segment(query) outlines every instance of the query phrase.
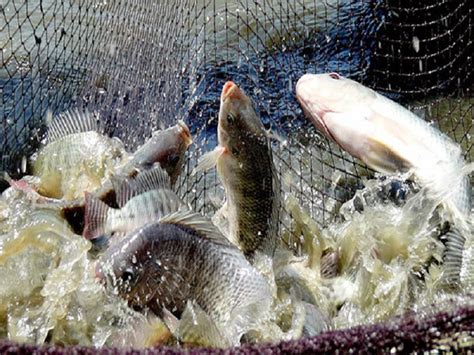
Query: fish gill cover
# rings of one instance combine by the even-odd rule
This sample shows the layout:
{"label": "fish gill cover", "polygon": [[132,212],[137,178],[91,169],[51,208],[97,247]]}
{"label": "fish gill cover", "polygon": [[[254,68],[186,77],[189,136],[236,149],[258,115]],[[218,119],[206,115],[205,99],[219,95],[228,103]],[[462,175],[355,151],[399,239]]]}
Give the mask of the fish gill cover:
{"label": "fish gill cover", "polygon": [[[153,130],[168,127],[181,118],[189,126],[195,142],[189,149],[184,172],[177,183],[179,193],[195,210],[213,215],[224,196],[215,172],[191,175],[198,158],[216,145],[220,92],[225,82],[232,79],[251,99],[266,129],[270,129],[275,166],[285,194],[289,192],[321,229],[338,220],[341,205],[363,187],[362,178],[374,173],[316,131],[304,116],[295,96],[295,83],[305,73],[335,72],[360,82],[404,104],[460,144],[467,162],[472,162],[473,98],[474,7],[469,0],[420,1],[382,0],[361,1],[343,0],[228,1],[223,0],[169,1],[47,1],[33,2],[6,0],[0,6],[0,118],[1,168],[13,177],[20,177],[31,169],[25,162],[43,141],[48,110],[55,114],[76,106],[100,113],[101,124],[107,134],[121,139],[131,152],[151,137]],[[471,298],[435,305],[438,309],[400,316],[395,320],[324,333],[316,337],[269,345],[254,345],[241,348],[243,352],[258,350],[303,351],[358,350],[417,351],[435,348],[454,351],[473,345],[473,306]],[[287,202],[280,218],[280,231],[294,231],[302,217]],[[62,268],[76,267],[75,276],[88,270],[79,254]],[[4,341],[1,350],[29,351],[33,348]],[[98,288],[85,282],[77,292],[97,297]],[[296,256],[305,247],[288,232],[288,244],[294,245]],[[22,324],[15,313],[9,322]],[[51,244],[64,243],[52,235]],[[83,353],[91,350],[78,348]]]}

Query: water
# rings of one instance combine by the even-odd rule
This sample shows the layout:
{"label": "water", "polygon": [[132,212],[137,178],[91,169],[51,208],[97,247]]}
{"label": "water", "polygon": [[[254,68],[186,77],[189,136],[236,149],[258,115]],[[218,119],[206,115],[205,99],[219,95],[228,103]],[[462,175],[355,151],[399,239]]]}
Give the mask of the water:
{"label": "water", "polygon": [[[420,265],[430,258],[439,259],[439,245],[413,226],[414,216],[400,206],[374,205],[359,215],[352,210],[354,193],[360,195],[363,187],[359,178],[374,174],[318,134],[304,117],[294,97],[294,86],[302,73],[336,71],[366,84],[374,48],[373,38],[380,30],[385,14],[383,9],[354,1],[349,8],[346,1],[252,2],[248,10],[240,2],[200,1],[187,8],[183,1],[157,10],[156,2],[129,7],[98,1],[83,2],[46,0],[36,4],[14,0],[2,5],[9,27],[0,33],[4,66],[0,68],[1,106],[0,142],[4,142],[2,163],[15,151],[23,154],[27,145],[34,149],[41,134],[41,123],[47,108],[57,111],[74,104],[81,104],[101,110],[109,125],[109,133],[120,136],[131,148],[142,142],[153,130],[170,124],[182,117],[191,127],[196,142],[189,156],[187,172],[191,171],[200,154],[215,147],[220,90],[226,80],[233,80],[251,96],[266,127],[272,131],[275,160],[286,193],[292,194],[296,206],[304,211],[302,220],[295,219],[296,209],[287,205],[281,220],[281,234],[303,259],[298,259],[289,253],[294,269],[287,268],[289,261],[283,258],[281,274],[300,273],[301,293],[310,282],[308,298],[332,318],[335,327],[342,328],[386,319],[407,309],[417,309],[448,295],[433,290],[440,268],[433,262],[420,278]],[[93,279],[94,262],[88,255],[89,243],[72,237],[61,243],[62,234],[46,231],[55,242],[45,251],[35,247],[36,240],[30,236],[2,268],[8,290],[3,290],[0,314],[0,334],[13,340],[35,342],[47,341],[60,344],[78,343],[98,346],[120,343],[120,336],[135,341],[136,328],[141,332],[148,319],[125,306],[123,302],[106,293]],[[469,91],[454,98],[425,98],[415,101],[409,97],[393,96],[398,100],[410,105],[419,115],[436,124],[462,145],[468,161],[472,161],[471,137],[474,99]],[[181,179],[180,192],[198,210],[211,214],[222,204],[223,190],[212,172],[194,179],[185,176]],[[254,338],[262,340],[289,339],[296,336],[298,317],[292,318],[292,309],[298,304],[287,295],[282,297],[276,320]],[[323,247],[342,249],[343,274],[334,280],[322,280],[307,262],[311,247],[315,266]],[[386,246],[396,242],[400,260]],[[417,212],[416,220],[426,219],[428,214]],[[319,235],[319,240],[305,241],[308,235]],[[12,237],[2,229],[2,241]],[[78,249],[74,257],[65,252],[69,249]],[[57,256],[58,264],[51,263],[51,253]],[[415,234],[416,244],[406,242]],[[341,222],[340,209],[347,214]],[[64,21],[52,14],[64,16]]]}

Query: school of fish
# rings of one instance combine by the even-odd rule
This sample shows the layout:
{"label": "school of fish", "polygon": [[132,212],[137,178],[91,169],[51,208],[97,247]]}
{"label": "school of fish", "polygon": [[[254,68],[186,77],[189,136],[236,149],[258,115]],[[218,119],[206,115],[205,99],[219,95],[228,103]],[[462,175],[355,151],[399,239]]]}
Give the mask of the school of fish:
{"label": "school of fish", "polygon": [[[155,345],[229,347],[249,342],[275,342],[313,336],[325,331],[379,321],[453,298],[462,298],[474,290],[470,165],[465,163],[459,145],[399,104],[358,83],[334,73],[303,75],[296,85],[296,96],[305,114],[321,134],[380,174],[375,178],[364,178],[362,186],[338,209],[339,219],[322,229],[292,193],[277,166],[270,133],[264,127],[250,98],[231,80],[222,85],[217,130],[217,146],[192,163],[194,170],[186,176],[180,176],[193,140],[188,126],[181,121],[166,129],[154,132],[135,152],[128,151],[120,140],[102,133],[99,114],[75,109],[47,118],[47,136],[39,150],[27,161],[30,174],[17,181],[5,176],[11,185],[0,197],[0,268],[5,282],[0,287],[0,336],[23,342],[145,348]],[[177,186],[178,179],[197,179],[214,167],[226,197],[212,217],[195,210]],[[290,215],[292,222],[282,227],[282,221]],[[298,240],[297,248],[288,241]]]}

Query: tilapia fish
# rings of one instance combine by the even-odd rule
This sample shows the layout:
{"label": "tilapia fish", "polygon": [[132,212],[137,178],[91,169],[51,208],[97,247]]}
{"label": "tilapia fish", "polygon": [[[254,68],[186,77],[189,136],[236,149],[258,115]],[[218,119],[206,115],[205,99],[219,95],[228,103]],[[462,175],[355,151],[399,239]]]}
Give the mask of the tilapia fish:
{"label": "tilapia fish", "polygon": [[82,197],[84,191],[92,191],[100,187],[104,178],[112,175],[115,166],[121,163],[125,153],[121,142],[98,133],[97,116],[88,112],[81,112],[77,110],[62,113],[53,119],[49,124],[46,143],[33,158],[31,162],[32,174],[39,177],[38,192],[43,196],[69,200]]}
{"label": "tilapia fish", "polygon": [[[192,140],[189,130],[185,123],[181,121],[175,125],[164,130],[154,132],[151,138],[133,154],[129,158],[125,159],[121,165],[115,167],[113,176],[117,179],[123,179],[133,177],[140,171],[151,169],[157,164],[167,171],[172,187],[181,172],[185,154]],[[82,195],[74,201],[62,201],[56,198],[48,198],[41,196],[36,196],[36,202],[46,205],[54,209],[69,209],[80,208],[84,206],[84,199]],[[93,193],[95,198],[111,203],[115,203],[115,192],[113,184],[113,179],[111,178],[105,180],[100,188],[96,189]],[[28,191],[28,184],[25,183],[23,189]]]}
{"label": "tilapia fish", "polygon": [[[47,185],[51,182],[47,175],[46,181],[42,176],[38,179],[41,183],[32,182],[32,177],[25,177],[18,181],[9,180],[11,185],[28,193],[29,197],[38,204],[45,208],[61,211],[66,218],[73,226],[77,234],[83,233],[83,221],[85,205],[84,192],[91,192],[90,199],[97,199],[113,206],[117,205],[114,182],[121,180],[135,177],[138,172],[151,169],[155,166],[160,166],[168,173],[170,181],[172,187],[181,172],[185,154],[192,140],[189,130],[185,123],[181,121],[175,125],[164,130],[154,132],[151,138],[133,154],[121,160],[121,164],[114,167],[113,175],[103,180],[100,188],[87,188],[83,185],[84,191],[73,186],[76,198],[72,200],[59,199],[60,193],[52,193],[56,198],[42,196],[43,190],[39,189],[40,195],[36,190],[38,185],[54,192],[57,185]],[[69,128],[73,130],[82,128]],[[59,173],[52,176],[60,176]]]}
{"label": "tilapia fish", "polygon": [[218,327],[228,335],[230,343],[237,344],[240,336],[268,310],[272,298],[266,281],[249,263],[241,252],[227,240],[209,220],[199,214],[189,211],[181,211],[169,215],[134,232],[109,248],[101,258],[97,270],[98,277],[116,288],[118,294],[127,300],[131,306],[139,309],[148,308],[160,317],[172,315],[180,318],[190,300],[205,312]]}
{"label": "tilapia fish", "polygon": [[[94,192],[93,196],[98,199],[112,204],[116,202],[116,193],[115,189],[117,180],[131,178],[133,178],[138,172],[152,169],[156,166],[160,167],[168,173],[171,187],[173,187],[182,170],[185,154],[189,146],[192,142],[192,138],[188,127],[182,120],[175,125],[163,130],[155,131],[150,139],[145,142],[135,153],[131,154],[127,162],[123,165],[117,167],[116,173],[112,178],[105,181],[101,188]],[[62,204],[66,207],[71,208],[84,205],[84,199],[79,199],[73,204]]]}
{"label": "tilapia fish", "polygon": [[222,89],[218,128],[218,139],[219,145],[213,150],[202,157],[195,171],[205,170],[217,165],[217,171],[226,193],[226,201],[220,212],[226,218],[228,225],[228,237],[238,245],[247,257],[253,257],[255,251],[260,251],[266,254],[273,255],[276,244],[276,236],[278,227],[279,195],[280,191],[278,178],[275,173],[271,147],[263,125],[256,113],[249,97],[232,82],[227,82]]}
{"label": "tilapia fish", "polygon": [[350,154],[358,158],[375,170],[387,174],[394,174],[402,172],[411,172],[419,184],[429,192],[429,196],[443,205],[455,227],[448,233],[444,258],[445,270],[445,279],[450,284],[459,284],[459,277],[463,262],[462,256],[465,237],[471,238],[471,184],[465,170],[465,164],[460,147],[445,135],[405,108],[359,83],[342,77],[335,73],[328,74],[307,74],[300,78],[296,86],[296,96],[304,111],[319,131],[339,145]]}
{"label": "tilapia fish", "polygon": [[122,175],[129,175],[133,169],[142,170],[151,169],[157,162],[167,172],[170,177],[171,186],[173,186],[181,172],[185,154],[189,146],[192,142],[191,134],[188,127],[183,121],[179,121],[176,125],[170,127],[164,130],[155,131],[150,139],[145,142],[132,156],[130,160],[121,170]]}
{"label": "tilapia fish", "polygon": [[104,234],[119,233],[127,233],[147,223],[152,222],[166,215],[188,207],[171,189],[171,185],[169,177],[166,172],[159,165],[153,168],[140,173],[134,178],[129,178],[123,181],[116,183],[114,188],[119,209],[112,208],[91,194],[86,194],[85,213],[85,225],[83,235],[90,240]]}

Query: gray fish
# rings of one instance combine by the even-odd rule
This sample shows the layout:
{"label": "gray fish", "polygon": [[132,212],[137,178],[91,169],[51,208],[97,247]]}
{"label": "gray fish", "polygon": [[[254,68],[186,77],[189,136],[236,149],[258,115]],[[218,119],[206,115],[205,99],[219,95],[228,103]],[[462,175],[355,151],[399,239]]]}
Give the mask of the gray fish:
{"label": "gray fish", "polygon": [[278,230],[278,220],[280,184],[275,172],[270,144],[263,125],[257,115],[249,98],[232,82],[227,82],[223,88],[219,115],[218,134],[219,145],[212,151],[204,155],[194,171],[209,169],[215,165],[226,192],[226,202],[221,211],[223,215],[227,217],[229,228],[228,237],[238,245],[247,257],[252,257],[257,250],[269,255],[273,255],[276,245],[276,237]]}
{"label": "gray fish", "polygon": [[171,185],[173,186],[181,172],[185,154],[189,146],[192,142],[192,138],[188,127],[183,121],[179,121],[177,124],[164,130],[154,132],[151,138],[148,140],[135,152],[130,160],[121,170],[122,175],[130,176],[133,169],[142,170],[150,169],[158,162],[162,168],[166,170],[170,178]]}
{"label": "gray fish", "polygon": [[241,252],[226,239],[212,224],[209,219],[191,211],[181,211],[162,218],[159,222],[151,223],[134,232],[110,247],[101,258],[97,270],[97,276],[107,284],[115,287],[119,295],[126,299],[135,308],[148,308],[162,318],[165,309],[180,318],[188,301],[193,301],[217,324],[230,332],[238,333],[238,338],[250,325],[258,320],[269,308],[272,300],[270,291],[266,281],[249,263]]}
{"label": "gray fish", "polygon": [[172,191],[168,175],[160,166],[156,166],[152,169],[140,173],[134,178],[115,183],[116,199],[120,209],[114,209],[95,197],[91,194],[86,194],[86,198],[84,218],[84,227],[83,236],[89,239],[92,239],[105,234],[106,235],[113,233],[125,234],[150,222],[155,221],[164,216],[182,209],[188,208],[186,204]]}

